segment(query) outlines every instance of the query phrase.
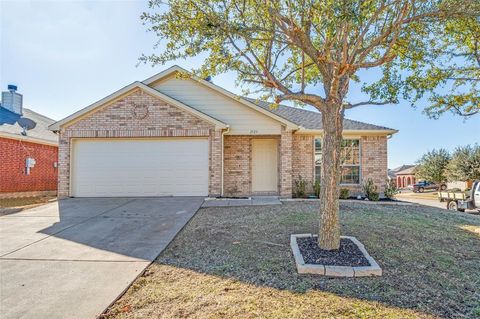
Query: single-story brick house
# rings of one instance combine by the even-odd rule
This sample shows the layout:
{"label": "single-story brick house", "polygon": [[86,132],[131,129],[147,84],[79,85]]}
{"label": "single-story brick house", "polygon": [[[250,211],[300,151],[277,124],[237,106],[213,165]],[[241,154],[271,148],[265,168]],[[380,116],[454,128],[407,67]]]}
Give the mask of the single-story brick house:
{"label": "single-story brick house", "polygon": [[401,169],[396,172],[395,173],[396,184],[398,188],[406,188],[416,183],[417,181],[415,175],[415,165],[403,165]]}
{"label": "single-story brick house", "polygon": [[[9,92],[2,92],[2,101],[0,105],[0,197],[20,197],[46,195],[55,195],[57,189],[58,171],[57,167],[58,155],[58,136],[47,128],[56,121],[22,106],[22,95],[16,92],[16,86],[9,85]],[[26,130],[19,124],[26,118],[36,123],[34,128]]]}
{"label": "single-story brick house", "polygon": [[[87,197],[92,196],[188,196],[229,196],[278,195],[282,197],[291,197],[294,180],[299,176],[312,183],[318,176],[318,167],[321,154],[321,144],[319,138],[322,134],[321,117],[319,113],[286,106],[271,111],[269,104],[237,96],[208,81],[194,77],[183,77],[186,71],[177,65],[141,82],[135,82],[54,124],[49,129],[60,133],[59,156],[59,196]],[[387,179],[387,138],[398,131],[389,128],[345,119],[345,146],[349,151],[342,172],[342,187],[350,188],[354,192],[360,192],[362,180],[371,177],[381,190]]]}

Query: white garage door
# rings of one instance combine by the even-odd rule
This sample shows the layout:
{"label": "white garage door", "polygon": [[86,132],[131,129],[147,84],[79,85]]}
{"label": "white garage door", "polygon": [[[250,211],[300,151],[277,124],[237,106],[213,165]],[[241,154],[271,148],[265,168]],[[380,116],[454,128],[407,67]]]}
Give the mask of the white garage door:
{"label": "white garage door", "polygon": [[81,197],[109,197],[132,196],[206,196],[208,192],[208,139],[185,139],[177,138],[175,139],[121,139],[75,140],[73,144],[72,177],[72,196]]}

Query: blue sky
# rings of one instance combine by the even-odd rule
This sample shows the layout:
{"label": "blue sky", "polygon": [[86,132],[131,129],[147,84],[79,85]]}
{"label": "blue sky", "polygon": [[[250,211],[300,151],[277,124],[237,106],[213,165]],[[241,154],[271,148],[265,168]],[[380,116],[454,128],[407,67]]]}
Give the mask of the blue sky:
{"label": "blue sky", "polygon": [[[9,83],[17,84],[24,97],[25,106],[54,119],[58,120],[96,101],[134,81],[144,79],[169,66],[137,65],[138,58],[142,53],[151,54],[156,40],[153,34],[147,33],[139,18],[140,14],[147,9],[146,1],[0,1],[0,86],[3,91]],[[399,133],[393,136],[389,142],[389,168],[415,162],[423,153],[434,148],[444,148],[451,150],[460,145],[480,143],[480,115],[467,120],[448,114],[437,120],[431,120],[422,113],[422,104],[415,109],[406,101],[397,105],[371,106],[350,110],[345,114],[348,118],[398,129]],[[233,92],[242,93],[234,84],[235,73],[214,77],[214,82]],[[175,62],[186,69],[197,66],[201,58]],[[363,100],[359,88],[353,88],[348,96],[353,102]],[[367,78],[376,76],[375,72],[366,74]]]}

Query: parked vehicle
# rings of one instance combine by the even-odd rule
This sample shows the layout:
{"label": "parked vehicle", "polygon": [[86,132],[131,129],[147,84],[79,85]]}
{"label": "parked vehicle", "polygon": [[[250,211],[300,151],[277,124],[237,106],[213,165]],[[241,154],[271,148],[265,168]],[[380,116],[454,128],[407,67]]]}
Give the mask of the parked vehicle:
{"label": "parked vehicle", "polygon": [[463,212],[467,209],[478,209],[480,212],[480,181],[476,180],[473,184],[471,190],[467,192],[458,191],[451,191],[439,192],[439,201],[447,201],[447,209],[451,210],[455,210]]}
{"label": "parked vehicle", "polygon": [[426,181],[422,181],[413,185],[413,192],[417,192],[422,193],[426,190],[445,190],[447,189],[447,185],[443,183],[442,184],[438,184],[431,182]]}

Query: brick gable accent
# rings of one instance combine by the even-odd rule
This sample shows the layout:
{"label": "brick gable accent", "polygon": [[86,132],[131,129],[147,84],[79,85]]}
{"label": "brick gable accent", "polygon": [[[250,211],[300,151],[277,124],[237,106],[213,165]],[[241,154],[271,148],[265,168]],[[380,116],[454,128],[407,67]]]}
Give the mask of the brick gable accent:
{"label": "brick gable accent", "polygon": [[[137,89],[127,96],[118,100],[107,106],[68,126],[65,132],[72,137],[86,131],[95,131],[95,136],[87,136],[90,137],[110,137],[149,136],[208,136],[210,131],[215,127],[206,121],[166,103],[146,93],[139,89]],[[136,108],[142,109],[144,107],[148,108],[146,116],[142,119],[142,115],[135,117]]]}
{"label": "brick gable accent", "polygon": [[221,133],[215,131],[214,125],[146,93],[138,88],[131,93],[96,111],[78,120],[60,131],[59,154],[59,188],[58,192],[60,197],[69,196],[70,180],[70,165],[71,143],[72,138],[106,138],[163,137],[198,137],[202,136],[209,137],[210,145],[210,174],[209,189],[212,194],[220,193],[221,165],[218,161],[221,156]]}
{"label": "brick gable accent", "polygon": [[[57,179],[58,169],[53,165],[58,159],[58,147],[5,138],[0,138],[0,152],[1,156],[0,165],[0,193],[26,192],[43,191],[55,191],[57,188]],[[25,163],[28,156],[36,160],[35,166],[30,170],[30,174],[26,175]]]}

